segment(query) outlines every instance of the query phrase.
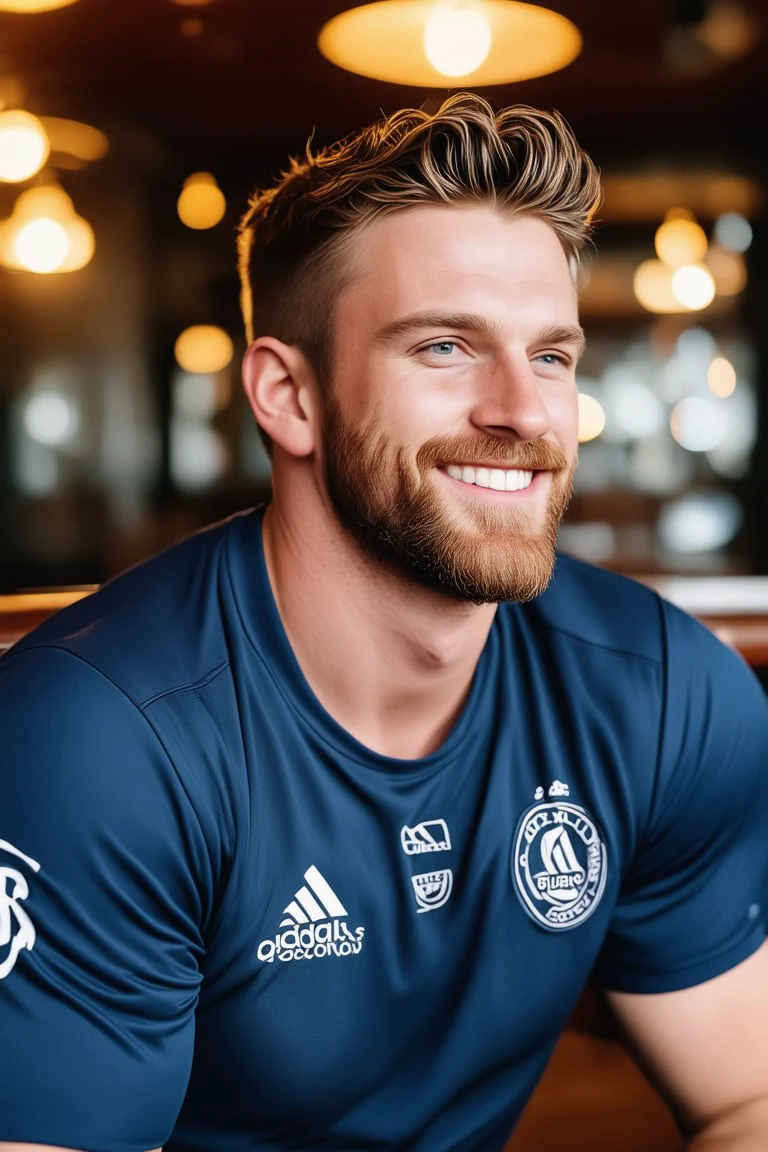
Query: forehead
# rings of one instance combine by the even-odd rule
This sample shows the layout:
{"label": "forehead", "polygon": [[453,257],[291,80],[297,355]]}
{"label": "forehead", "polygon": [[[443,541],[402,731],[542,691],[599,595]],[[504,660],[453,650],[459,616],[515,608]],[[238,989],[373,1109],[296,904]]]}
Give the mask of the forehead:
{"label": "forehead", "polygon": [[513,314],[536,313],[536,322],[540,322],[544,311],[553,322],[577,322],[576,292],[564,250],[551,225],[531,215],[506,213],[487,206],[444,206],[428,205],[393,212],[376,219],[353,236],[347,250],[349,281],[338,297],[337,321],[379,325],[396,319],[397,314],[428,308],[478,312],[497,322]]}

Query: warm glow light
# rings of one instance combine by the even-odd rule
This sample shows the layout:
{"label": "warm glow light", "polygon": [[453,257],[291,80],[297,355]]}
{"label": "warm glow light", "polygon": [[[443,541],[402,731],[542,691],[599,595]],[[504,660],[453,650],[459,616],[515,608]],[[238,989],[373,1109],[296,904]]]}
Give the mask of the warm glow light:
{"label": "warm glow light", "polygon": [[41,121],[35,116],[28,112],[19,109],[0,113],[0,182],[23,182],[38,172],[47,159],[49,152],[49,141]]}
{"label": "warm glow light", "polygon": [[682,312],[683,308],[673,291],[672,284],[673,269],[667,264],[655,259],[643,261],[636,269],[633,280],[633,290],[640,304],[649,311],[662,314]]}
{"label": "warm glow light", "polygon": [[712,359],[707,372],[707,381],[711,391],[720,398],[726,398],[733,394],[736,387],[737,379],[736,372],[732,364],[725,357],[719,356]]}
{"label": "warm glow light", "polygon": [[68,252],[68,243],[66,230],[58,221],[45,217],[40,217],[21,227],[16,234],[13,244],[13,252],[20,265],[27,270],[41,274],[48,274],[59,270],[65,262]]}
{"label": "warm glow light", "polygon": [[475,71],[486,59],[490,50],[492,40],[491,29],[487,19],[480,9],[460,2],[441,4],[427,22],[424,33],[424,49],[430,62],[436,70],[449,77],[463,77]]}
{"label": "warm glow light", "polygon": [[226,210],[226,201],[213,175],[205,172],[198,172],[188,177],[184,182],[183,188],[177,202],[177,211],[180,218],[185,225],[193,229],[200,230],[212,228],[222,220]]}
{"label": "warm glow light", "polygon": [[60,187],[49,185],[29,189],[18,197],[11,217],[0,223],[0,261],[8,267],[44,274],[75,271],[85,266],[92,258],[95,247],[94,233],[89,224],[75,213],[71,199]]}
{"label": "warm glow light", "polygon": [[[430,87],[444,87],[445,75],[461,75],[475,86],[502,84],[549,74],[570,64],[581,51],[582,35],[571,21],[549,9],[513,0],[457,0],[437,6],[433,0],[380,0],[342,12],[324,24],[318,38],[319,51],[336,65],[362,75],[394,83]],[[466,59],[448,65],[463,71],[441,71],[425,50],[427,26],[433,29],[445,18],[455,29],[464,20],[464,49],[473,39],[476,64]],[[479,52],[488,36],[488,51]],[[486,25],[488,34],[480,29]]]}
{"label": "warm glow light", "polygon": [[674,273],[672,279],[672,286],[673,292],[678,301],[688,310],[700,310],[707,307],[715,297],[715,282],[709,269],[700,264],[691,264],[678,268]]}
{"label": "warm glow light", "polygon": [[578,393],[578,439],[580,443],[591,441],[600,435],[605,426],[605,412],[598,400],[586,393]]}
{"label": "warm glow light", "polygon": [[708,242],[704,230],[692,219],[672,215],[666,219],[656,231],[654,243],[658,258],[675,268],[702,261],[706,255]]}
{"label": "warm glow light", "polygon": [[68,6],[76,2],[76,0],[0,0],[0,11],[27,14],[32,14],[50,11]]}
{"label": "warm glow light", "polygon": [[209,325],[196,325],[188,328],[177,338],[174,349],[175,358],[179,366],[187,372],[198,373],[214,373],[222,370],[231,362],[234,352],[232,340],[224,330],[218,327]]}
{"label": "warm glow light", "polygon": [[737,252],[716,244],[712,244],[709,250],[706,263],[714,279],[717,296],[732,296],[740,294],[745,288],[747,283],[747,267],[745,257]]}
{"label": "warm glow light", "polygon": [[103,132],[89,125],[68,119],[44,116],[39,118],[48,137],[51,153],[60,153],[79,161],[90,162],[100,159],[108,153],[109,141]]}

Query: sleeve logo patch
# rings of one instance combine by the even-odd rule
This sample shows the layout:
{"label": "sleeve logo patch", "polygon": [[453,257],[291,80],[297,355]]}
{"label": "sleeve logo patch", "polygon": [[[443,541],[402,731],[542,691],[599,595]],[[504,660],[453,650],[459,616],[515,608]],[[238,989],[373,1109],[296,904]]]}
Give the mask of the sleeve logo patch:
{"label": "sleeve logo patch", "polygon": [[606,875],[606,849],[595,823],[583,808],[568,802],[561,801],[552,803],[539,803],[526,811],[520,821],[512,853],[511,868],[515,890],[526,911],[536,923],[552,931],[560,931],[576,927],[585,921],[597,907],[605,887]]}
{"label": "sleeve logo patch", "polygon": [[[8,976],[13,969],[21,952],[33,948],[37,938],[33,923],[22,904],[29,896],[29,886],[24,874],[19,869],[18,862],[37,873],[40,868],[39,863],[23,853],[6,841],[0,839],[0,981]],[[9,856],[13,858],[12,862],[3,861]]]}

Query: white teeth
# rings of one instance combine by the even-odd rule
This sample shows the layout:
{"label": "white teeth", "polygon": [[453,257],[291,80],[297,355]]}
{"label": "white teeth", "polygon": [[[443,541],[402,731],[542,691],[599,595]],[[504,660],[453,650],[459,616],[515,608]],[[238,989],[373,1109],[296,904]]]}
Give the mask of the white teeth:
{"label": "white teeth", "polygon": [[533,472],[516,469],[508,469],[466,466],[460,466],[451,464],[446,466],[446,471],[449,476],[466,484],[499,491],[520,491],[530,486],[533,478]]}

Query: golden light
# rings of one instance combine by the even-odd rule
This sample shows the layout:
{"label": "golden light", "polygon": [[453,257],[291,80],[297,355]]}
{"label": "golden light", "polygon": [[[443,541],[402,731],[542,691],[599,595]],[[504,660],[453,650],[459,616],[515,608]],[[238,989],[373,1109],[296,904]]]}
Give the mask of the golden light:
{"label": "golden light", "polygon": [[446,75],[460,76],[474,86],[501,84],[542,76],[566,67],[578,56],[582,46],[581,33],[571,21],[549,9],[515,0],[450,0],[436,4],[434,0],[379,0],[342,12],[327,22],[320,31],[317,44],[322,54],[337,66],[361,75],[393,83],[429,87],[444,87]]}
{"label": "golden light", "polygon": [[638,301],[646,310],[661,314],[679,313],[684,310],[674,292],[672,284],[673,270],[670,266],[660,260],[650,259],[643,262],[636,268],[633,279],[633,290]]}
{"label": "golden light", "polygon": [[580,443],[588,442],[598,437],[604,429],[606,420],[605,412],[601,404],[593,397],[586,393],[578,393],[578,439]]}
{"label": "golden light", "polygon": [[88,223],[76,214],[71,198],[59,186],[50,185],[31,188],[18,197],[11,216],[0,223],[0,260],[6,267],[41,274],[78,271],[92,259],[95,247],[94,232]]}
{"label": "golden light", "polygon": [[714,279],[716,294],[720,296],[732,296],[740,294],[746,287],[748,277],[746,260],[742,254],[716,244],[710,246],[706,263]]}
{"label": "golden light", "polygon": [[76,0],[0,0],[0,11],[24,14],[35,14],[50,11],[68,6],[76,2]]}
{"label": "golden light", "polygon": [[720,398],[726,398],[733,394],[736,387],[737,379],[736,372],[732,364],[724,357],[720,356],[712,359],[707,372],[707,380],[709,387],[713,394]]}
{"label": "golden light", "polygon": [[109,149],[109,140],[103,132],[92,126],[65,118],[43,116],[39,118],[48,137],[51,153],[57,153],[80,162],[89,163],[105,157]]}
{"label": "golden light", "polygon": [[715,297],[715,282],[709,269],[704,264],[690,264],[677,268],[674,272],[672,278],[672,290],[677,300],[687,309],[694,311],[705,309]]}
{"label": "golden light", "polygon": [[231,362],[234,352],[232,340],[223,329],[210,325],[197,325],[188,328],[182,332],[175,342],[174,353],[177,364],[184,370],[193,373],[215,373],[222,370]]}
{"label": "golden light", "polygon": [[708,243],[706,234],[699,224],[689,216],[669,213],[656,232],[654,243],[658,258],[674,268],[702,261],[706,255]]}
{"label": "golden light", "polygon": [[439,5],[427,22],[424,32],[424,48],[427,58],[437,71],[448,77],[462,77],[474,72],[486,59],[490,50],[492,41],[491,27],[484,13],[478,9],[463,3],[447,3]]}
{"label": "golden light", "polygon": [[44,126],[38,118],[29,112],[17,109],[0,113],[0,181],[12,183],[25,181],[39,171],[48,158],[50,146]]}
{"label": "golden light", "polygon": [[179,217],[184,224],[192,229],[201,230],[212,228],[222,220],[226,210],[226,200],[213,175],[205,172],[191,174],[184,182],[182,191],[177,201],[177,210]]}

